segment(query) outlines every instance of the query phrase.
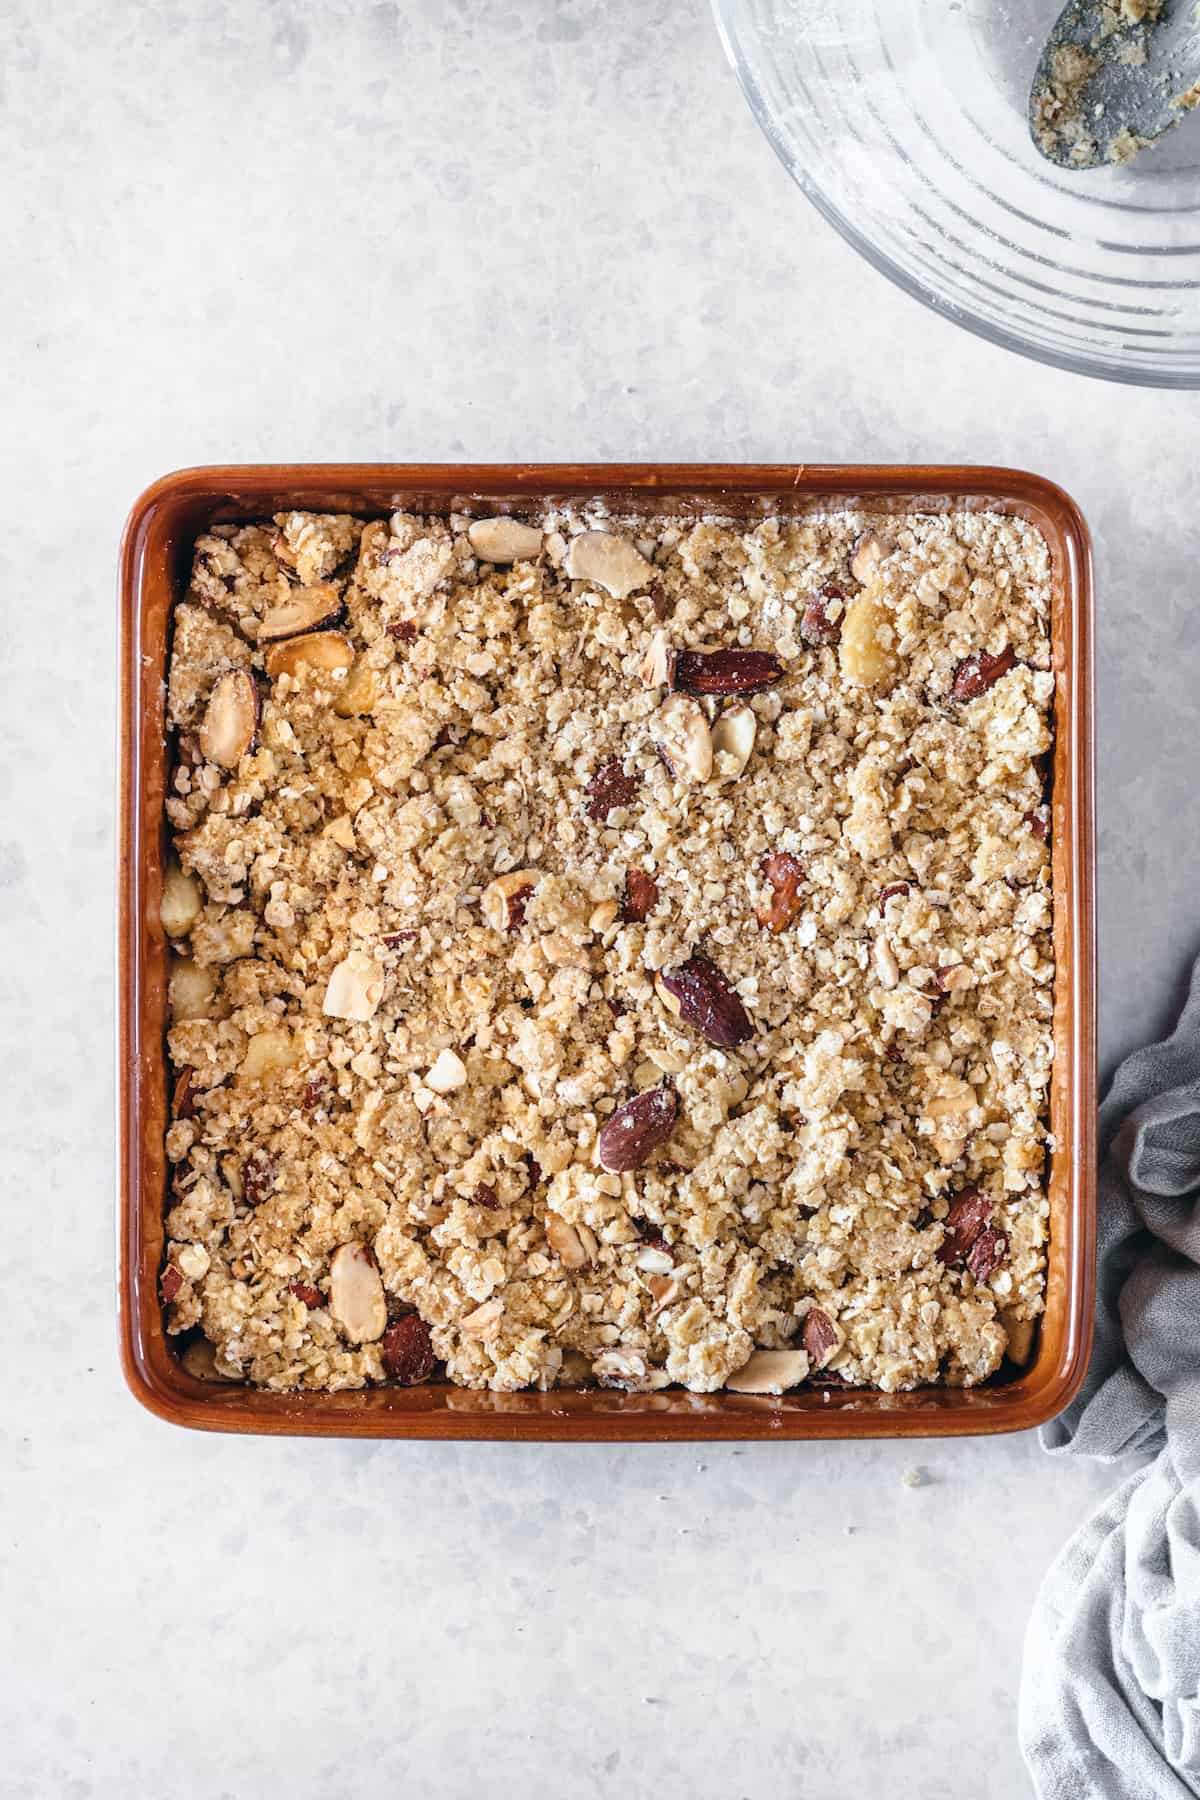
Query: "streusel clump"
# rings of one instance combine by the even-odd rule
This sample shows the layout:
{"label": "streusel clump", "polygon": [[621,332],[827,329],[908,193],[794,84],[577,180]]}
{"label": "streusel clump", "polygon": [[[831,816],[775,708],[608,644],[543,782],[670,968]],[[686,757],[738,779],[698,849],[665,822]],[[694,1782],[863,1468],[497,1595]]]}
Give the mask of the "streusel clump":
{"label": "streusel clump", "polygon": [[995,514],[619,520],[584,507],[529,519],[280,517],[205,533],[174,622],[168,718],[177,735],[163,920],[174,942],[169,1049],[177,1080],[167,1146],[173,1173],[163,1291],[171,1331],[192,1333],[216,1373],[282,1390],[427,1378],[505,1389],[575,1383],[777,1392],[811,1378],[875,1386],[972,1385],[1027,1349],[1043,1295],[1048,1210],[1043,1178],[1053,975],[1045,767],[1051,702],[1049,552],[1031,524]]}

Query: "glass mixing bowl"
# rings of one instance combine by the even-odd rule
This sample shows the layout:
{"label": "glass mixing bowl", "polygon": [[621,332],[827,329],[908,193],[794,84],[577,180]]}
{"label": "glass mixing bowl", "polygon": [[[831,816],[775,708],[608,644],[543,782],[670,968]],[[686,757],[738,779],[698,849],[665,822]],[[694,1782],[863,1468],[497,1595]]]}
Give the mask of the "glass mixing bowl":
{"label": "glass mixing bowl", "polygon": [[1192,116],[1125,167],[1066,173],[1042,159],[1029,138],[1025,107],[1036,61],[1062,0],[712,0],[722,43],[759,124],[787,168],[815,205],[874,266],[936,311],[988,339],[1050,364],[1114,380],[1172,388],[1200,387],[1200,119]]}

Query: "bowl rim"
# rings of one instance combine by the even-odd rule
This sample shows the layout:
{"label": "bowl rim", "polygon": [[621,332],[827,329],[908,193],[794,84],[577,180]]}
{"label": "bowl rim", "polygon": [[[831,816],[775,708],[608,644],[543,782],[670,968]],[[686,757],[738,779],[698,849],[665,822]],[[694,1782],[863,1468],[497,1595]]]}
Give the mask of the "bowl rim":
{"label": "bowl rim", "polygon": [[[1069,1403],[1087,1372],[1093,1320],[1096,1234],[1096,1031],[1094,896],[1094,655],[1090,537],[1081,512],[1060,487],[1029,472],[963,465],[798,465],[681,464],[240,465],[179,470],[154,482],[134,503],[121,540],[119,587],[118,1084],[117,1279],[120,1355],[126,1380],[136,1400],[164,1421],[192,1428],[273,1435],[596,1441],[925,1437],[1009,1432],[1043,1424]],[[438,1384],[326,1394],[280,1394],[193,1378],[170,1349],[157,1293],[163,1228],[166,1053],[163,1024],[166,944],[156,916],[164,843],[161,807],[167,748],[163,717],[168,625],[185,550],[202,522],[314,507],[378,515],[403,504],[519,506],[553,498],[595,497],[653,514],[668,505],[701,514],[732,510],[755,516],[835,507],[890,511],[997,509],[1033,519],[1050,544],[1055,570],[1056,749],[1053,803],[1056,955],[1055,1062],[1052,1115],[1069,1140],[1062,1148],[1061,1205],[1051,1240],[1045,1333],[1032,1364],[1005,1385],[884,1395],[874,1390],[804,1390],[777,1398],[665,1391],[645,1396],[566,1390],[542,1394],[490,1394]]]}
{"label": "bowl rim", "polygon": [[1193,391],[1200,388],[1200,365],[1191,373],[1178,374],[1150,369],[1143,371],[1082,353],[1066,352],[1057,354],[950,301],[877,247],[848,217],[801,164],[793,158],[772,119],[764,97],[739,46],[733,12],[740,0],[710,0],[715,26],[728,64],[756,123],[790,178],[825,220],[873,268],[903,292],[946,321],[995,346],[1049,368],[1124,386],[1173,391]]}

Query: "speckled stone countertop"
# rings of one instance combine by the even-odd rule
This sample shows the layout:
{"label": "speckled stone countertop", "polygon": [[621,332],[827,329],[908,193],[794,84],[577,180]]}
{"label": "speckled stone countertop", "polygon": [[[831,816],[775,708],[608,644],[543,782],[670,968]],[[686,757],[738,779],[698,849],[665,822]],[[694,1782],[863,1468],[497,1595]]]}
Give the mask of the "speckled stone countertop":
{"label": "speckled stone countertop", "polygon": [[135,493],[168,467],[213,460],[512,458],[959,459],[1027,464],[1062,481],[1089,514],[1099,551],[1102,1065],[1166,1024],[1199,934],[1193,724],[1200,630],[1192,583],[1197,398],[1104,387],[1015,360],[928,314],[866,269],[795,192],[748,117],[701,0],[430,0],[371,5],[352,0],[7,1],[0,24],[0,199],[9,250],[0,269],[4,525],[0,541],[6,704],[0,712],[0,1125],[7,1218],[0,1338],[6,1376],[0,1497],[0,1795],[367,1800],[409,1791],[436,1800],[477,1792],[831,1799],[878,1791],[942,1800],[999,1800],[1029,1793],[1013,1736],[1021,1638],[1035,1584],[1063,1538],[1120,1473],[1050,1462],[1032,1438],[930,1445],[570,1448],[230,1441],[176,1433],[136,1409],[117,1373],[112,1275],[114,566],[119,527]]}

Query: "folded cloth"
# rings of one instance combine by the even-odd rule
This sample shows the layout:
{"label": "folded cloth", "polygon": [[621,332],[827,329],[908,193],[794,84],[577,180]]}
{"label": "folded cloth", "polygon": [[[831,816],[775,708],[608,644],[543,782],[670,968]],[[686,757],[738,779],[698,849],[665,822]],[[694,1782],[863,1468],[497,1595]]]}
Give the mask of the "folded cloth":
{"label": "folded cloth", "polygon": [[1046,1800],[1177,1800],[1200,1795],[1200,962],[1173,1036],[1134,1054],[1122,1065],[1100,1110],[1099,1285],[1094,1354],[1080,1395],[1041,1435],[1047,1451],[1112,1460],[1137,1451],[1154,1458],[1127,1479],[1067,1545],[1045,1578],[1027,1631],[1018,1732],[1037,1795]]}

